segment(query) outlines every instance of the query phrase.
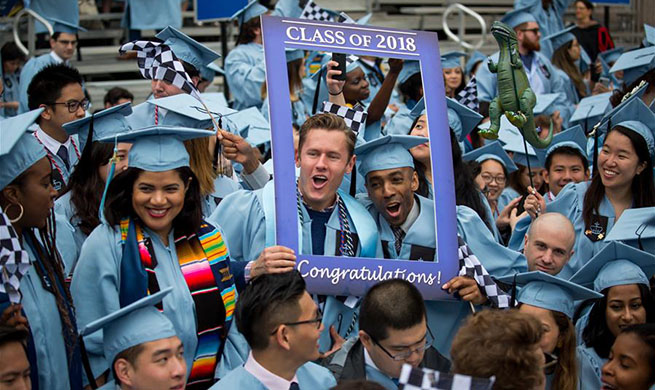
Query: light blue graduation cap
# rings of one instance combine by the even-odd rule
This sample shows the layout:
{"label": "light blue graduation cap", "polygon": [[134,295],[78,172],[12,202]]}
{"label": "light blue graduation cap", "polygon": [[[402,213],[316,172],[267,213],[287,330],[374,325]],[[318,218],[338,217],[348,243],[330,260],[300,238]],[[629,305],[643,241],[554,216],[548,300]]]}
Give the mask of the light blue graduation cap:
{"label": "light blue graduation cap", "polygon": [[266,118],[261,114],[260,110],[255,107],[252,107],[236,112],[227,116],[232,122],[236,124],[239,131],[249,126],[256,128],[266,129],[270,129],[270,125]]}
{"label": "light blue graduation cap", "polygon": [[462,52],[458,51],[450,51],[452,52],[444,53],[441,57],[441,63],[442,69],[447,69],[459,67],[461,68],[461,58],[465,58],[466,54]]}
{"label": "light blue graduation cap", "polygon": [[212,130],[202,130],[175,126],[155,125],[99,140],[105,142],[127,142],[132,144],[128,157],[128,166],[151,172],[159,172],[176,169],[182,167],[189,166],[189,156],[184,145],[183,141],[196,138],[212,136],[216,133]]}
{"label": "light blue graduation cap", "polygon": [[478,63],[486,60],[487,56],[482,53],[481,52],[476,50],[472,53],[466,63],[465,67],[465,71],[467,75],[471,75],[473,69]]}
{"label": "light blue graduation cap", "polygon": [[260,146],[265,145],[271,141],[271,131],[268,129],[264,129],[248,125],[239,132],[241,136],[248,141],[251,145],[256,146]]}
{"label": "light blue graduation cap", "polygon": [[545,167],[546,160],[553,152],[562,147],[569,147],[579,151],[585,158],[587,157],[586,148],[587,140],[581,126],[577,125],[553,136],[551,144],[545,149],[535,149],[536,155],[540,163],[538,166]]}
{"label": "light blue graduation cap", "polygon": [[603,298],[601,294],[572,282],[540,271],[532,271],[503,277],[499,279],[500,282],[513,284],[515,281],[517,286],[522,286],[518,292],[516,299],[522,303],[553,311],[561,312],[571,319],[573,318],[575,311],[575,302],[578,301],[597,298]]}
{"label": "light blue graduation cap", "polygon": [[613,126],[621,126],[629,129],[639,134],[646,142],[652,160],[655,159],[655,115],[641,99],[633,99],[625,104],[621,104],[619,108],[611,119]]}
{"label": "light blue graduation cap", "polygon": [[420,63],[419,61],[411,60],[406,60],[403,65],[403,67],[400,72],[398,76],[398,80],[397,81],[399,85],[404,83],[411,77],[416,74],[421,72]]}
{"label": "light blue graduation cap", "polygon": [[501,22],[507,25],[511,28],[515,28],[520,25],[524,23],[531,22],[537,22],[536,18],[529,12],[531,6],[526,6],[521,8],[515,9],[508,12],[502,17]]}
{"label": "light blue graduation cap", "polygon": [[188,94],[179,94],[163,98],[147,100],[147,103],[153,105],[166,109],[167,113],[160,120],[160,124],[167,126],[174,126],[201,129],[206,129],[211,128],[215,130],[209,112],[217,122],[221,116],[230,114],[236,111],[225,106],[212,102],[211,99],[203,99],[207,109],[196,99],[192,96]]}
{"label": "light blue graduation cap", "polygon": [[559,97],[559,93],[551,93],[549,94],[542,94],[536,95],[536,104],[533,110],[533,115],[541,115],[539,114],[550,115],[554,110],[553,104],[557,99]]}
{"label": "light blue graduation cap", "polygon": [[239,26],[249,21],[254,18],[258,17],[269,12],[269,9],[264,6],[260,4],[258,0],[252,0],[243,8],[232,15],[231,19],[237,19]]}
{"label": "light blue graduation cap", "polygon": [[487,160],[492,159],[502,164],[507,170],[510,173],[518,169],[512,160],[502,147],[499,141],[493,141],[479,148],[464,154],[462,157],[464,161],[474,161],[481,163]]}
{"label": "light blue graduation cap", "polygon": [[643,284],[648,286],[650,277],[655,273],[655,256],[649,253],[640,250],[619,242],[613,241],[608,243],[577,272],[568,280],[589,288],[593,286],[595,291],[600,292],[610,287],[622,285],[637,284]]}
{"label": "light blue graduation cap", "polygon": [[644,46],[648,47],[649,46],[655,46],[655,27],[651,26],[647,24],[644,24],[644,28],[645,36],[642,42],[643,42]]}
{"label": "light blue graduation cap", "polygon": [[162,40],[165,44],[169,46],[177,57],[193,66],[196,70],[200,71],[202,67],[211,63],[220,57],[219,54],[173,27],[169,26],[157,34],[156,37]]}
{"label": "light blue graduation cap", "polygon": [[504,150],[513,153],[512,160],[516,163],[527,167],[529,162],[530,168],[542,167],[534,149],[530,144],[527,144],[527,156],[525,152],[526,148],[524,144],[523,137],[517,129],[503,116],[501,119],[501,127],[499,133],[499,140],[504,143],[503,148]]}
{"label": "light blue graduation cap", "polygon": [[[203,100],[207,105],[211,104],[211,106],[215,105],[219,106],[224,107],[222,110],[229,105],[225,96],[223,92],[204,92],[200,94],[200,95]],[[232,109],[230,113],[236,112],[237,111]]]}
{"label": "light blue graduation cap", "polygon": [[80,26],[60,19],[54,18],[46,18],[52,24],[53,32],[57,33],[57,32],[61,33],[76,34],[80,31],[85,32],[88,30]]}
{"label": "light blue graduation cap", "polygon": [[215,78],[216,74],[224,75],[225,73],[223,69],[219,66],[212,62],[213,63],[211,63],[207,65],[203,65],[200,70],[200,74],[202,79],[209,81],[210,83],[213,82],[214,78]]}
{"label": "light blue graduation cap", "polygon": [[44,107],[15,116],[0,121],[0,168],[0,190],[3,189],[21,174],[46,155],[44,147],[32,134],[28,132],[28,128],[32,125],[44,110]]}
{"label": "light blue graduation cap", "polygon": [[130,131],[132,129],[125,118],[132,113],[131,101],[111,107],[77,120],[67,123],[63,125],[64,130],[70,135],[78,134],[85,137],[89,131],[91,123],[93,122],[93,140],[108,138],[114,135]]}
{"label": "light blue graduation cap", "polygon": [[623,80],[626,85],[630,85],[640,77],[649,71],[655,68],[655,46],[648,47],[623,53],[609,70],[610,73],[614,73],[623,69]]}
{"label": "light blue graduation cap", "polygon": [[374,171],[407,167],[414,168],[414,160],[408,149],[429,142],[429,138],[406,135],[387,135],[365,143],[355,148],[355,154],[360,162],[359,167],[360,173],[365,177],[369,172]]}
{"label": "light blue graduation cap", "polygon": [[620,104],[606,112],[599,122],[596,126],[599,130],[601,134],[607,132],[609,126],[613,127],[617,124],[614,121],[614,115],[625,106],[629,104],[634,100],[640,100],[643,95],[648,87],[649,83],[645,82],[640,86],[630,92],[630,96],[624,98],[624,100]]}
{"label": "light blue graduation cap", "polygon": [[642,247],[641,239],[650,239],[655,238],[655,207],[647,207],[645,208],[633,208],[627,209],[622,213],[620,218],[616,221],[612,229],[606,237],[606,241],[622,241],[634,247]]}
{"label": "light blue graduation cap", "polygon": [[149,342],[170,338],[177,335],[173,325],[169,319],[155,307],[166,295],[172,291],[174,287],[169,287],[154,294],[142,298],[106,316],[91,322],[80,330],[80,335],[86,336],[103,329],[103,342],[105,358],[112,363],[120,353],[132,347]]}
{"label": "light blue graduation cap", "polygon": [[285,48],[285,54],[287,63],[290,62],[303,58],[304,58],[304,50],[300,49]]}
{"label": "light blue graduation cap", "polygon": [[[455,131],[459,142],[464,142],[467,136],[480,122],[484,117],[477,112],[472,110],[454,99],[447,97],[446,99],[448,111],[449,126]],[[455,128],[459,126],[459,130]]]}
{"label": "light blue graduation cap", "polygon": [[572,32],[576,27],[576,25],[571,25],[571,26],[547,36],[541,39],[550,41],[552,45],[553,52],[572,41],[576,39]]}
{"label": "light blue graduation cap", "polygon": [[620,57],[623,53],[625,48],[621,47],[615,47],[615,48],[607,50],[598,54],[599,58],[603,61],[608,65],[610,66],[614,64]]}
{"label": "light blue graduation cap", "polygon": [[573,125],[580,124],[586,133],[605,115],[605,113],[611,109],[610,98],[612,94],[610,91],[599,95],[594,95],[581,99],[577,107],[568,122]]}

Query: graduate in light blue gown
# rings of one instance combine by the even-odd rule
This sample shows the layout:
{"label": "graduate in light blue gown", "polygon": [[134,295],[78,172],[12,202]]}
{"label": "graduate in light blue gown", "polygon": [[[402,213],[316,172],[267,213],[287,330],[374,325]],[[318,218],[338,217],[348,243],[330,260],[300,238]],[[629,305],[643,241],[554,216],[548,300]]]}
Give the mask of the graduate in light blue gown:
{"label": "graduate in light blue gown", "polygon": [[28,88],[34,76],[42,69],[48,65],[58,63],[68,63],[75,53],[77,45],[77,35],[78,31],[87,31],[76,24],[60,20],[51,20],[54,34],[50,39],[51,52],[35,57],[27,61],[21,70],[18,96],[19,104],[18,114],[28,111]]}
{"label": "graduate in light blue gown", "polygon": [[541,42],[542,48],[541,50],[549,59],[554,50],[545,38],[547,36],[555,33],[564,29],[564,14],[573,0],[554,0],[550,1],[544,0],[514,0],[514,9],[524,8],[524,12],[529,12],[536,20],[539,25],[541,32]]}
{"label": "graduate in light blue gown", "polygon": [[457,94],[466,86],[466,80],[462,66],[461,58],[465,58],[466,54],[459,51],[452,51],[441,54],[441,64],[444,80],[444,84],[446,96],[455,99],[457,98]]}
{"label": "graduate in light blue gown", "polygon": [[580,369],[580,389],[600,388],[601,369],[609,355],[611,346],[623,326],[655,321],[655,304],[649,288],[649,280],[655,273],[655,256],[618,242],[612,242],[607,245],[569,280],[592,289],[602,294],[603,298],[586,302],[578,311],[578,315],[582,314],[576,324],[580,344],[577,349]]}
{"label": "graduate in light blue gown", "polygon": [[540,321],[545,331],[542,337],[540,345],[547,358],[545,370],[546,376],[546,390],[568,388],[565,384],[578,383],[578,371],[576,367],[576,340],[575,327],[572,321],[575,311],[575,301],[603,298],[601,294],[571,282],[540,271],[534,271],[501,278],[500,281],[520,287],[515,299],[520,303],[519,310],[533,316]]}
{"label": "graduate in light blue gown", "polygon": [[0,205],[15,229],[23,249],[27,252],[31,265],[20,281],[21,306],[9,307],[8,295],[0,292],[0,312],[5,313],[13,311],[12,320],[17,320],[16,325],[26,325],[29,329],[28,357],[32,370],[33,388],[82,390],[82,368],[73,302],[64,275],[64,266],[55,246],[52,228],[53,222],[51,211],[56,193],[50,181],[52,169],[42,146],[26,130],[42,112],[41,108],[0,122],[0,167]]}
{"label": "graduate in light blue gown", "polygon": [[3,109],[0,113],[3,117],[16,116],[18,109],[17,105],[19,98],[19,78],[22,65],[26,60],[25,56],[14,42],[8,42],[1,47],[0,60],[2,64],[1,72],[3,77],[2,81],[4,89],[2,95]]}
{"label": "graduate in light blue gown", "polygon": [[[344,176],[354,168],[354,157],[353,152],[356,136],[341,119],[331,114],[322,113],[311,117],[301,129],[296,164],[300,169],[298,182],[299,236],[299,252],[330,256],[353,256],[382,258],[382,250],[375,223],[365,208],[352,197],[338,189]],[[275,246],[275,203],[274,184],[271,180],[263,189],[255,191],[242,190],[229,195],[222,201],[210,217],[208,221],[221,225],[225,232],[233,261],[248,265],[245,270],[255,269],[257,261],[263,262],[270,252],[281,251]],[[325,330],[321,339],[321,351],[328,351],[331,344],[327,330],[332,325],[345,337],[357,330],[348,325],[356,321],[356,300],[347,300],[347,305],[329,295],[325,300],[324,317]],[[328,167],[322,162],[316,162],[314,155],[327,156],[328,152],[337,157]],[[345,239],[347,233],[353,240]]]}
{"label": "graduate in light blue gown", "polygon": [[589,87],[585,82],[579,66],[576,66],[576,61],[580,60],[582,49],[572,31],[577,28],[575,24],[565,29],[543,38],[543,41],[550,42],[553,52],[551,59],[555,70],[564,81],[566,98],[570,104],[578,104],[581,98],[592,95]]}
{"label": "graduate in light blue gown", "polygon": [[[264,56],[260,20],[260,16],[269,13],[268,9],[256,0],[251,0],[247,6],[233,15],[232,19],[237,19],[239,26],[239,35],[237,45],[229,53],[225,60],[224,65],[228,85],[233,98],[233,108],[240,110],[254,106],[260,109],[263,103],[262,94],[262,86],[266,78]],[[277,3],[272,15],[290,17],[300,17],[301,10],[297,1],[289,0],[282,0]]]}
{"label": "graduate in light blue gown", "polygon": [[[572,272],[576,272],[605,245],[607,233],[611,232],[616,221],[623,211],[630,208],[651,207],[655,205],[652,169],[655,156],[655,116],[640,99],[636,98],[622,103],[611,118],[612,128],[607,134],[598,157],[597,167],[599,174],[593,176],[592,182],[570,183],[558,194],[557,199],[547,205],[547,210],[561,213],[568,217],[575,226],[576,234],[575,254],[567,266]],[[626,160],[619,160],[620,155]]]}
{"label": "graduate in light blue gown", "polygon": [[[309,116],[309,112],[308,105],[302,100],[303,79],[305,76],[304,56],[305,52],[299,49],[286,49],[286,56],[289,79],[289,92],[291,103],[292,123],[299,128]],[[267,93],[261,108],[261,113],[268,122],[269,119],[269,98]]]}
{"label": "graduate in light blue gown", "polygon": [[[101,199],[105,190],[108,176],[118,174],[127,168],[127,155],[130,145],[125,143],[117,144],[117,151],[111,144],[97,142],[96,140],[132,130],[124,118],[132,112],[131,103],[127,102],[99,112],[93,115],[65,124],[64,129],[69,133],[91,138],[87,141],[81,157],[79,167],[72,173],[67,191],[56,200],[54,209],[57,226],[57,246],[65,262],[67,275],[71,275],[79,256],[82,245],[90,233],[100,222]],[[112,170],[112,159],[116,164]]]}
{"label": "graduate in light blue gown", "polygon": [[[245,342],[232,325],[233,310],[237,295],[236,285],[243,285],[242,270],[233,267],[220,227],[211,225],[202,219],[202,203],[198,181],[189,167],[189,157],[182,140],[214,135],[213,131],[160,125],[140,129],[100,140],[106,142],[132,142],[127,170],[116,176],[109,186],[104,213],[107,222],[98,226],[85,241],[72,279],[71,290],[77,306],[78,324],[82,327],[139,299],[169,286],[175,289],[163,300],[163,312],[173,324],[184,345],[189,383],[209,384],[243,362],[247,349]],[[112,363],[105,360],[100,331],[85,337],[93,375],[99,377]]]}
{"label": "graduate in light blue gown", "polygon": [[172,286],[152,294],[92,322],[80,330],[80,336],[90,335],[99,330],[103,330],[103,344],[105,357],[112,365],[110,372],[115,380],[109,380],[100,389],[109,390],[157,388],[166,388],[183,387],[186,383],[186,362],[183,356],[184,347],[171,322],[156,306],[161,304],[163,298],[172,291]]}
{"label": "graduate in light blue gown", "polygon": [[[414,169],[413,158],[408,149],[425,143],[428,138],[409,136],[385,136],[356,147],[356,153],[360,160],[359,170],[366,179],[368,197],[362,199],[376,222],[382,243],[385,258],[424,261],[436,261],[437,245],[434,201],[415,195],[414,191],[418,188],[418,179]],[[459,276],[447,282],[444,286],[451,293],[464,289],[476,288],[474,293],[468,293],[462,297],[462,301],[450,302],[427,302],[428,323],[435,336],[434,345],[440,351],[448,351],[453,337],[457,330],[460,322],[469,314],[470,306],[464,302],[479,304],[487,302],[487,298],[472,278]],[[466,245],[459,237],[460,246]],[[481,258],[483,266],[485,261]],[[467,248],[467,253],[472,254]]]}
{"label": "graduate in light blue gown", "polygon": [[[411,112],[417,104],[423,97],[422,80],[420,69],[420,61],[406,60],[400,73],[397,80],[398,88],[400,92],[401,102],[397,102],[398,109],[385,126],[384,130],[387,135],[406,135],[411,129],[412,122],[416,119],[411,114]],[[422,107],[419,112],[424,111]]]}
{"label": "graduate in light blue gown", "polygon": [[312,390],[328,390],[337,384],[329,370],[314,363],[320,356],[318,348],[318,340],[323,329],[321,311],[306,290],[305,282],[297,270],[282,273],[265,275],[252,280],[245,289],[238,300],[236,310],[236,325],[246,338],[251,351],[245,364],[235,369],[210,388],[215,390],[250,389],[256,390],[277,389]]}
{"label": "graduate in light blue gown", "polygon": [[[570,114],[567,100],[563,92],[566,87],[550,62],[549,57],[539,52],[535,46],[538,42],[532,28],[542,28],[533,15],[526,12],[526,8],[509,11],[500,21],[506,24],[517,32],[520,55],[532,90],[536,94],[559,93],[558,99],[555,103],[555,110],[560,112],[560,115],[566,123]],[[480,102],[491,102],[497,95],[497,76],[488,70],[487,61],[478,70],[476,77],[478,92],[478,98]],[[499,59],[499,51],[488,57],[496,64]],[[531,30],[520,31],[528,26]]]}

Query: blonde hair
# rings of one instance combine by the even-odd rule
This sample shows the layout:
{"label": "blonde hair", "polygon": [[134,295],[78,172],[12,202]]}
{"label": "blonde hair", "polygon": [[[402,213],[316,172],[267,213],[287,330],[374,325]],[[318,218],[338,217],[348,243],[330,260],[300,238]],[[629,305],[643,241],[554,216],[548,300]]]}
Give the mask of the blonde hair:
{"label": "blonde hair", "polygon": [[190,158],[190,167],[199,182],[201,196],[204,197],[214,193],[214,182],[217,177],[217,172],[214,170],[213,165],[212,158],[209,152],[209,137],[203,137],[184,141],[184,144]]}

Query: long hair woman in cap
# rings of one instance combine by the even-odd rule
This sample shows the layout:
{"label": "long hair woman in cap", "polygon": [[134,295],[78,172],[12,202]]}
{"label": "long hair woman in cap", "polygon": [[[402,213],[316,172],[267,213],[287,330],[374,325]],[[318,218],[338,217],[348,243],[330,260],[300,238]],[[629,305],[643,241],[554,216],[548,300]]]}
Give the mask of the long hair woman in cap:
{"label": "long hair woman in cap", "polygon": [[0,150],[0,206],[5,212],[32,264],[20,281],[21,304],[9,306],[8,295],[0,293],[0,310],[3,314],[0,321],[13,326],[29,327],[31,337],[28,346],[28,357],[33,371],[32,380],[34,388],[51,389],[82,389],[80,349],[77,334],[75,311],[64,273],[64,264],[55,246],[55,228],[52,210],[57,193],[52,184],[52,169],[42,145],[26,130],[44,109],[38,109],[0,122],[3,134]]}
{"label": "long hair woman in cap", "polygon": [[[211,136],[212,131],[160,125],[132,131],[116,138],[120,142],[132,142],[127,170],[117,175],[109,187],[104,213],[107,223],[99,225],[87,239],[74,272],[71,289],[78,305],[79,323],[85,325],[141,298],[171,286],[173,290],[162,302],[163,313],[170,319],[183,343],[188,370],[188,388],[206,388],[213,383],[215,372],[224,373],[244,361],[247,354],[247,344],[232,325],[233,311],[237,293],[229,255],[220,228],[205,222],[202,216],[203,201],[197,178],[189,166],[189,156],[183,144],[183,140]],[[100,335],[94,334],[86,337],[93,375],[103,380],[111,363],[104,360]],[[235,272],[244,273],[243,266]]]}

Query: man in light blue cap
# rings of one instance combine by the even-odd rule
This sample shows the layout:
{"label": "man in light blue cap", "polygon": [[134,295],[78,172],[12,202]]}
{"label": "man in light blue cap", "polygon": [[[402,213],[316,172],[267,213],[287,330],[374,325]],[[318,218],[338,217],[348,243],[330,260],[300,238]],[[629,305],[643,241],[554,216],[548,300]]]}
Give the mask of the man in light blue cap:
{"label": "man in light blue cap", "polygon": [[170,287],[134,302],[90,323],[80,330],[80,336],[86,336],[102,330],[105,358],[111,363],[110,372],[114,378],[100,388],[108,390],[141,390],[157,388],[162,389],[183,389],[186,383],[186,363],[183,356],[184,347],[171,322],[155,305],[161,305],[162,299],[174,289]]}
{"label": "man in light blue cap", "polygon": [[[574,0],[514,0],[514,9],[522,9],[526,12],[530,13],[535,19],[541,29],[542,37],[548,36],[564,29],[564,15],[567,9]],[[543,51],[549,58],[555,50],[550,48],[548,43],[542,40]]]}
{"label": "man in light blue cap", "polygon": [[78,40],[77,32],[86,30],[76,24],[72,24],[62,20],[50,19],[53,29],[53,34],[49,41],[51,50],[50,52],[37,57],[34,57],[27,61],[23,67],[20,74],[19,95],[19,106],[18,113],[22,113],[28,111],[28,88],[34,76],[42,69],[48,65],[53,64],[64,63],[68,64],[70,60],[74,55]]}
{"label": "man in light blue cap", "polygon": [[[585,388],[601,387],[601,368],[608,358],[609,350],[598,344],[606,343],[610,345],[623,327],[648,321],[647,316],[653,315],[644,306],[645,298],[641,292],[649,293],[650,279],[655,273],[655,256],[618,242],[610,242],[585,264],[570,280],[603,294],[605,299],[594,302],[591,308],[587,305],[576,325],[580,345],[577,348],[580,370],[580,384]],[[611,309],[610,304],[613,299],[622,307],[619,312],[613,315],[609,315]],[[602,328],[603,336],[592,337],[586,334],[589,327],[595,327],[597,332]],[[605,307],[599,306],[605,301]]]}
{"label": "man in light blue cap", "polygon": [[487,56],[479,51],[475,50],[470,55],[467,61],[466,60],[465,71],[467,76],[471,77],[476,75],[481,63],[482,64],[486,63]]}
{"label": "man in light blue cap", "polygon": [[[270,11],[256,0],[251,0],[247,6],[233,15],[232,19],[237,19],[240,29],[239,39],[236,47],[232,49],[226,58],[224,64],[227,82],[233,97],[233,108],[240,110],[254,106],[260,108],[262,104],[261,89],[266,77],[260,18],[262,14],[266,14]],[[297,0],[279,0],[272,15],[290,17],[299,17],[301,10]]]}
{"label": "man in light blue cap", "polygon": [[[565,90],[564,82],[555,71],[553,66],[548,57],[540,52],[541,46],[539,40],[542,27],[528,10],[529,6],[509,12],[500,20],[514,30],[517,37],[519,53],[532,90],[537,94],[561,93],[555,104],[555,112],[559,112],[566,122],[570,114],[567,108],[568,104],[565,96],[561,92]],[[486,115],[482,102],[490,102],[497,96],[497,76],[491,72],[486,65],[481,66],[476,76],[478,91],[478,98],[481,103],[481,114]],[[489,56],[493,62],[497,64],[499,57],[499,51]]]}

